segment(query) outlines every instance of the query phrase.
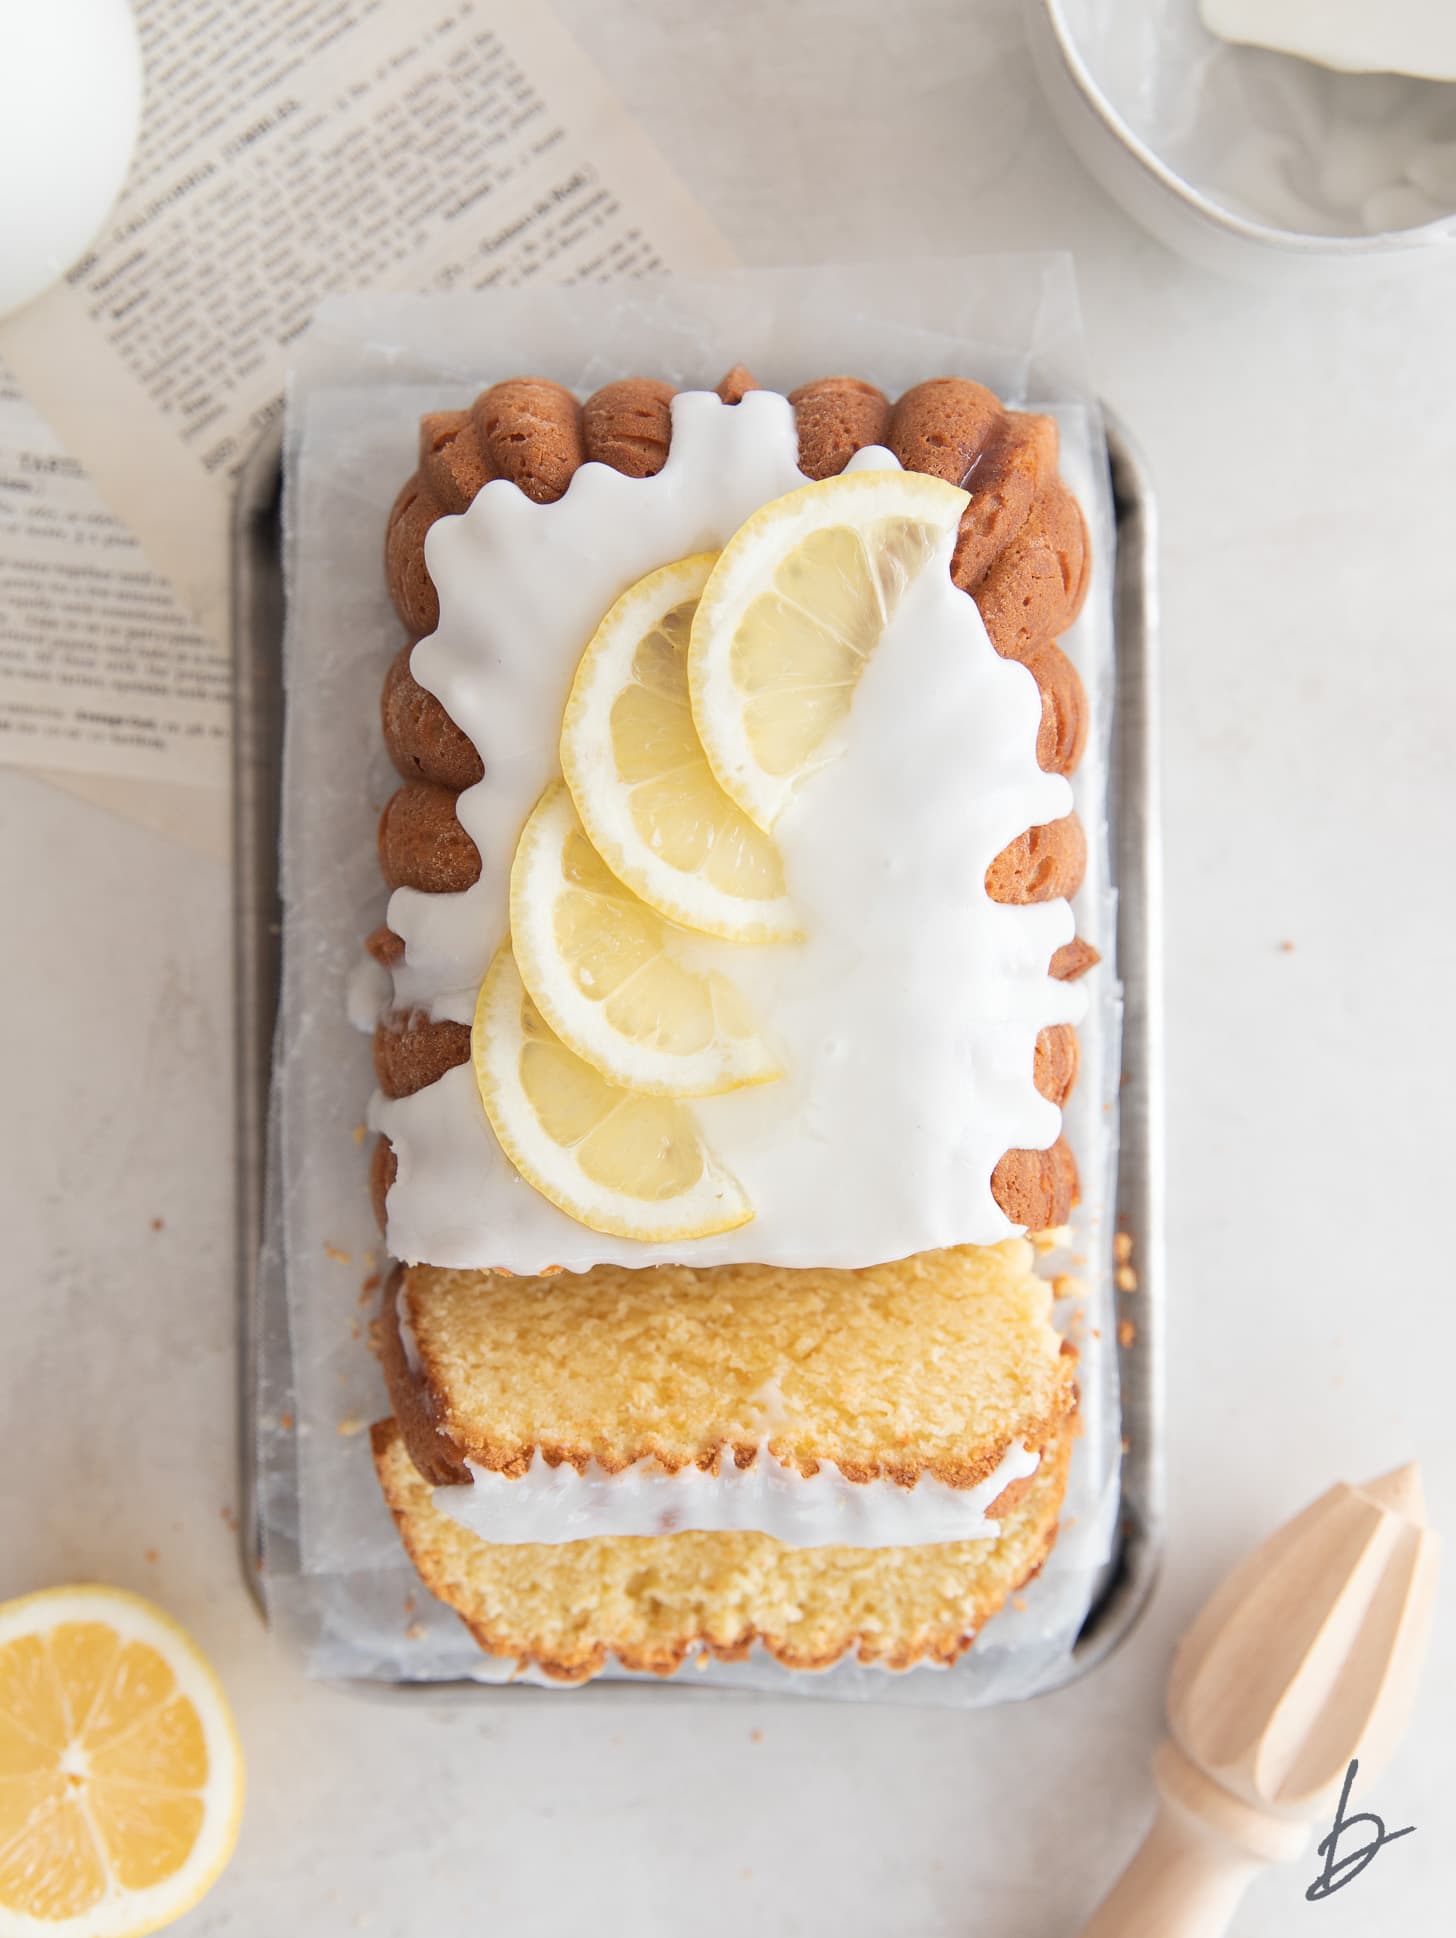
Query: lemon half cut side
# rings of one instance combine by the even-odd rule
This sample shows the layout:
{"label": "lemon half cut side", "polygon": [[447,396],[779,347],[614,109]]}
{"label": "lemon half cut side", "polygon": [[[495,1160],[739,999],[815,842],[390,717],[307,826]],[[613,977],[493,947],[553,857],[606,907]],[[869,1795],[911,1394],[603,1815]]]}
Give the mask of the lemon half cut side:
{"label": "lemon half cut side", "polygon": [[170,1923],[196,1904],[223,1870],[235,1846],[244,1796],[243,1758],[228,1703],[212,1670],[187,1634],[152,1604],[121,1590],[81,1585],[52,1589],[0,1604],[0,1936],[48,1934],[53,1938],[136,1938]]}

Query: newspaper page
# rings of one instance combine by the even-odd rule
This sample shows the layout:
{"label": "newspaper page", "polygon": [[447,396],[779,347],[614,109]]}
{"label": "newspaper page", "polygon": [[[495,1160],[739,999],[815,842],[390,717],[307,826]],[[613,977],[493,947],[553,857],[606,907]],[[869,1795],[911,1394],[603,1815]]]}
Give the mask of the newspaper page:
{"label": "newspaper page", "polygon": [[545,5],[480,0],[137,0],[147,88],[142,136],[126,188],[103,234],[62,283],[0,326],[0,348],[21,388],[62,442],[49,440],[10,389],[0,401],[0,759],[161,779],[226,781],[227,532],[232,476],[279,407],[283,370],[320,297],[340,288],[472,289],[629,276],[731,263],[725,244]]}
{"label": "newspaper page", "polygon": [[47,423],[24,400],[4,366],[0,364],[0,758],[16,764],[199,784],[215,783],[227,751],[229,677],[225,657],[199,627]]}

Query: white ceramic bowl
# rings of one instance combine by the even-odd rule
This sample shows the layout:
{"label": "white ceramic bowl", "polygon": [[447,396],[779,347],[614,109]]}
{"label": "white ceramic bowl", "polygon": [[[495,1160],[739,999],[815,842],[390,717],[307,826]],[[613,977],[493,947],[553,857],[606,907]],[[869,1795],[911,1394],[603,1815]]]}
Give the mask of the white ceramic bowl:
{"label": "white ceramic bowl", "polygon": [[1217,42],[1201,25],[1196,0],[1025,0],[1029,37],[1041,82],[1068,141],[1114,199],[1169,247],[1212,268],[1264,281],[1332,280],[1456,256],[1456,85],[1385,75],[1337,74],[1291,57]]}
{"label": "white ceramic bowl", "polygon": [[30,301],[66,271],[100,230],[125,179],[138,132],[142,100],[142,68],[138,35],[129,0],[0,0],[0,317]]}

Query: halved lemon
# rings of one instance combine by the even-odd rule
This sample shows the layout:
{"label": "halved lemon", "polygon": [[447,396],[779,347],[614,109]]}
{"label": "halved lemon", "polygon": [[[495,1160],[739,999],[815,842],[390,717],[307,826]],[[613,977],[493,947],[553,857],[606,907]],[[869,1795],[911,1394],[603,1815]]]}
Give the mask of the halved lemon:
{"label": "halved lemon", "polygon": [[648,1242],[683,1240],[729,1230],[750,1221],[754,1212],[739,1184],[710,1156],[688,1107],[674,1099],[644,1095],[613,1085],[555,1036],[526,992],[509,943],[497,953],[481,987],[471,1036],[474,1068],[485,1112],[505,1153],[522,1177],[562,1210],[592,1230]]}
{"label": "halved lemon", "polygon": [[694,726],[688,692],[687,651],[693,613],[716,556],[709,552],[668,565],[636,583],[611,608],[583,654],[565,710],[561,742],[562,769],[589,838],[611,868],[643,901],[678,923],[732,940],[762,942],[792,939],[799,933],[775,845],[718,786]]}
{"label": "halved lemon", "polygon": [[53,1938],[132,1938],[170,1923],[197,1903],[226,1865],[236,1841],[244,1794],[243,1759],[227,1701],[210,1667],[187,1635],[153,1605],[120,1590],[85,1586],[51,1589],[0,1605],[0,1934],[51,1934]]}
{"label": "halved lemon", "polygon": [[703,589],[692,623],[688,657],[689,689],[696,729],[717,782],[759,829],[769,830],[796,788],[829,757],[831,737],[848,715],[860,676],[908,586],[940,547],[949,554],[969,493],[914,471],[861,471],[828,478],[785,495],[752,515],[724,548]]}
{"label": "halved lemon", "polygon": [[563,781],[549,786],[524,829],[512,867],[509,910],[513,948],[521,979],[548,1026],[565,1045],[616,1084],[662,1096],[708,1095],[770,1080],[781,1073],[737,989],[724,973],[687,967],[682,958],[683,933],[646,905],[610,871],[588,839]]}

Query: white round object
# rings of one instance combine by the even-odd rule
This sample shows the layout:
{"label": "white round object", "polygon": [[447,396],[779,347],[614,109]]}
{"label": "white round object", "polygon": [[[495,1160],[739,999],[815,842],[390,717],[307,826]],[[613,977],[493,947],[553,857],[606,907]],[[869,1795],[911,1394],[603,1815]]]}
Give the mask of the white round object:
{"label": "white round object", "polygon": [[1037,71],[1063,132],[1086,166],[1126,211],[1172,248],[1209,267],[1261,282],[1333,281],[1446,256],[1456,242],[1456,181],[1446,167],[1456,141],[1456,84],[1385,74],[1337,74],[1308,61],[1217,40],[1203,25],[1198,0],[1027,0],[1026,19]]}
{"label": "white round object", "polygon": [[142,103],[142,67],[139,43],[129,0],[0,0],[0,316],[20,308],[58,279],[84,251],[103,224],[124,182],[137,136]]}

